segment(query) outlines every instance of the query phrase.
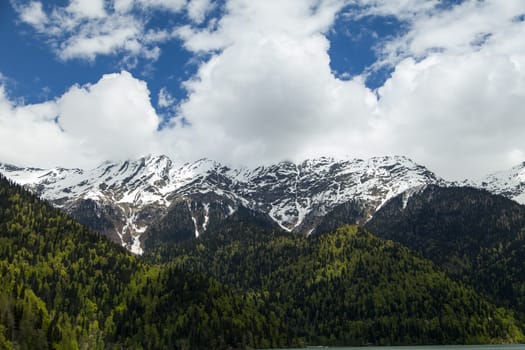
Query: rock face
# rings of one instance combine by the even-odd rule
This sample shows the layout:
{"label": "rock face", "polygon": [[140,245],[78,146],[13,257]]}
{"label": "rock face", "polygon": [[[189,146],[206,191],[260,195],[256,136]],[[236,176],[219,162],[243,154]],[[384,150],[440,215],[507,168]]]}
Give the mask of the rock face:
{"label": "rock face", "polygon": [[211,160],[203,159],[177,167],[167,156],[150,156],[136,160],[114,163],[106,162],[91,170],[58,168],[50,169],[24,168],[4,164],[0,166],[0,172],[15,182],[25,185],[43,198],[66,211],[81,222],[110,237],[136,254],[142,254],[144,238],[153,236],[154,232],[144,234],[153,223],[158,223],[165,217],[163,225],[170,227],[175,236],[166,239],[183,240],[201,235],[242,207],[267,215],[282,229],[310,235],[319,225],[330,226],[330,222],[323,221],[326,215],[334,210],[350,210],[356,222],[365,222],[389,199],[412,188],[430,184],[447,185],[444,181],[424,167],[403,156],[377,157],[366,160],[322,158],[307,160],[301,163],[283,162],[268,166],[233,169]]}

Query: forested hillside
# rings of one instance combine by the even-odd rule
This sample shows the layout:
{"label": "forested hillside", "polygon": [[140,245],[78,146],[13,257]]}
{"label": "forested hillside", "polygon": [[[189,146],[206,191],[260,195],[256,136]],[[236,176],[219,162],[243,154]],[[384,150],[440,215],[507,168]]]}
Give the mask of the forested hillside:
{"label": "forested hillside", "polygon": [[159,248],[148,258],[173,260],[176,265],[187,270],[209,274],[234,287],[241,293],[249,292],[267,295],[268,301],[280,319],[284,319],[295,337],[305,339],[308,344],[431,344],[513,342],[523,339],[523,331],[510,312],[495,307],[469,287],[452,280],[428,261],[417,257],[400,244],[382,240],[365,230],[354,226],[346,226],[332,233],[313,238],[309,238],[279,231],[269,232],[264,225],[256,225],[249,212],[240,212],[230,217],[224,229],[188,242]]}
{"label": "forested hillside", "polygon": [[259,313],[257,299],[238,294],[213,279],[197,274],[190,274],[172,266],[146,265],[120,247],[88,230],[54,208],[0,177],[0,295],[0,349],[70,349],[143,348],[147,349],[174,348],[180,349],[282,346],[292,344],[286,333],[282,320]]}
{"label": "forested hillside", "polygon": [[468,284],[488,297],[496,304],[519,311],[521,318],[525,320],[525,207],[509,199],[481,190],[470,188],[428,186],[423,190],[414,194],[405,202],[401,196],[389,201],[366,226],[381,237],[399,242],[413,249],[439,266],[450,275]]}
{"label": "forested hillside", "polygon": [[4,179],[0,180],[0,349],[157,349],[162,348],[191,349],[263,348],[306,345],[351,344],[421,344],[515,342],[524,340],[522,327],[510,311],[494,306],[469,287],[453,281],[430,262],[415,256],[405,247],[376,237],[366,230],[351,226],[311,239],[280,231],[268,231],[267,221],[249,210],[242,210],[230,217],[222,229],[188,242],[159,246],[145,259],[134,256],[74,221],[69,217]]}

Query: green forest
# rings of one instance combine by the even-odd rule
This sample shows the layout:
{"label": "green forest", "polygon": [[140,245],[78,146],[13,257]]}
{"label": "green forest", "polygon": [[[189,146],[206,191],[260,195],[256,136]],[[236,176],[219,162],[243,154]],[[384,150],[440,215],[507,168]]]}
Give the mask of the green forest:
{"label": "green forest", "polygon": [[385,344],[437,344],[514,342],[523,340],[523,328],[510,311],[496,307],[469,287],[450,278],[430,261],[418,257],[402,245],[378,238],[366,230],[355,226],[345,226],[331,233],[309,238],[280,231],[269,232],[265,226],[255,224],[247,210],[241,210],[230,218],[224,229],[185,243],[159,246],[148,256],[151,261],[169,261],[186,270],[209,274],[240,292],[267,294],[279,317],[285,320],[294,335],[309,344],[340,345]]}
{"label": "green forest", "polygon": [[525,206],[502,196],[495,196],[487,192],[471,188],[428,186],[424,191],[413,197],[404,210],[398,199],[390,202],[367,223],[367,227],[380,237],[393,240],[402,244],[435,263],[450,276],[472,286],[496,304],[516,310],[523,321],[525,316]]}
{"label": "green forest", "polygon": [[194,240],[154,246],[144,257],[134,256],[105,238],[89,230],[58,210],[0,176],[0,349],[229,349],[281,347],[313,345],[514,343],[525,341],[524,324],[512,308],[495,305],[472,287],[448,276],[445,271],[398,243],[378,238],[372,233],[356,226],[344,226],[331,233],[309,238],[267,228],[251,218],[248,212],[242,209],[229,218],[227,224]]}
{"label": "green forest", "polygon": [[283,321],[270,314],[262,314],[256,301],[248,295],[239,294],[215,280],[200,274],[186,272],[173,265],[147,264],[103,237],[90,231],[59,211],[1,177],[0,182],[0,320],[0,349],[188,349],[268,347],[292,344]]}

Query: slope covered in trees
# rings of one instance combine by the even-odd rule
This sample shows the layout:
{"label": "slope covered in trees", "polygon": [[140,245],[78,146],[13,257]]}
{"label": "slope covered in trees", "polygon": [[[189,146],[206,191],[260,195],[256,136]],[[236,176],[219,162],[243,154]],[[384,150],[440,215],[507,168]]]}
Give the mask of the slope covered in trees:
{"label": "slope covered in trees", "polygon": [[525,207],[502,196],[493,195],[486,191],[470,188],[462,188],[429,186],[404,201],[402,196],[397,197],[385,204],[366,226],[382,237],[399,242],[418,252],[424,257],[431,260],[454,278],[464,281],[499,305],[517,310],[525,321]]}
{"label": "slope covered in trees", "polygon": [[376,237],[367,231],[353,226],[311,239],[279,231],[269,232],[264,220],[256,218],[253,212],[241,210],[230,218],[224,228],[189,242],[158,246],[146,261],[131,255],[20,188],[0,177],[0,349],[118,349],[127,348],[148,349],[261,348],[311,344],[391,344],[513,342],[523,341],[523,330],[511,312],[494,306],[469,287],[453,281],[428,261],[415,256],[405,247]]}
{"label": "slope covered in trees", "polygon": [[246,218],[246,213],[241,212],[232,216],[222,230],[205,235],[196,240],[156,249],[148,258],[172,260],[174,264],[190,271],[210,274],[243,293],[249,292],[265,296],[264,302],[289,326],[294,338],[299,338],[310,344],[429,344],[502,342],[511,342],[523,339],[522,330],[510,312],[492,305],[472,289],[452,280],[428,261],[417,257],[400,244],[382,240],[365,230],[354,226],[346,226],[332,233],[310,238],[278,231],[270,232]]}
{"label": "slope covered in trees", "polygon": [[0,177],[0,295],[0,349],[71,349],[142,348],[151,349],[166,348],[189,349],[201,348],[260,347],[290,345],[283,322],[275,317],[267,317],[257,310],[259,305],[247,296],[237,294],[217,281],[199,274],[190,274],[172,266],[146,265],[123,249],[85,228],[57,210]]}

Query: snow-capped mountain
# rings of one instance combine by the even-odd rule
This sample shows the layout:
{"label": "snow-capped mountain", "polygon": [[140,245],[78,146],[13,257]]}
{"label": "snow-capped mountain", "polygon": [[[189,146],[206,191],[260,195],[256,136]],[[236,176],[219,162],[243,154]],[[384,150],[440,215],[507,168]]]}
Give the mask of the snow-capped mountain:
{"label": "snow-capped mountain", "polygon": [[494,173],[487,176],[481,180],[474,183],[476,187],[483,188],[495,194],[499,194],[512,199],[521,204],[525,204],[525,162],[524,162],[508,170]]}
{"label": "snow-capped mountain", "polygon": [[360,201],[367,209],[367,219],[389,199],[411,188],[429,184],[447,185],[445,181],[439,178],[427,169],[402,156],[377,157],[366,160],[322,158],[307,160],[301,163],[283,162],[274,165],[251,168],[232,169],[214,161],[203,159],[177,167],[167,156],[149,156],[137,160],[114,163],[106,162],[91,170],[57,168],[51,169],[21,168],[10,165],[0,165],[0,172],[14,181],[24,185],[55,205],[64,209],[80,221],[109,236],[136,254],[142,254],[141,236],[153,222],[157,221],[174,208],[183,208],[191,217],[193,235],[197,236],[205,232],[212,219],[218,220],[232,214],[240,206],[266,214],[285,230],[308,234],[312,232],[324,216],[337,206],[350,201]]}

